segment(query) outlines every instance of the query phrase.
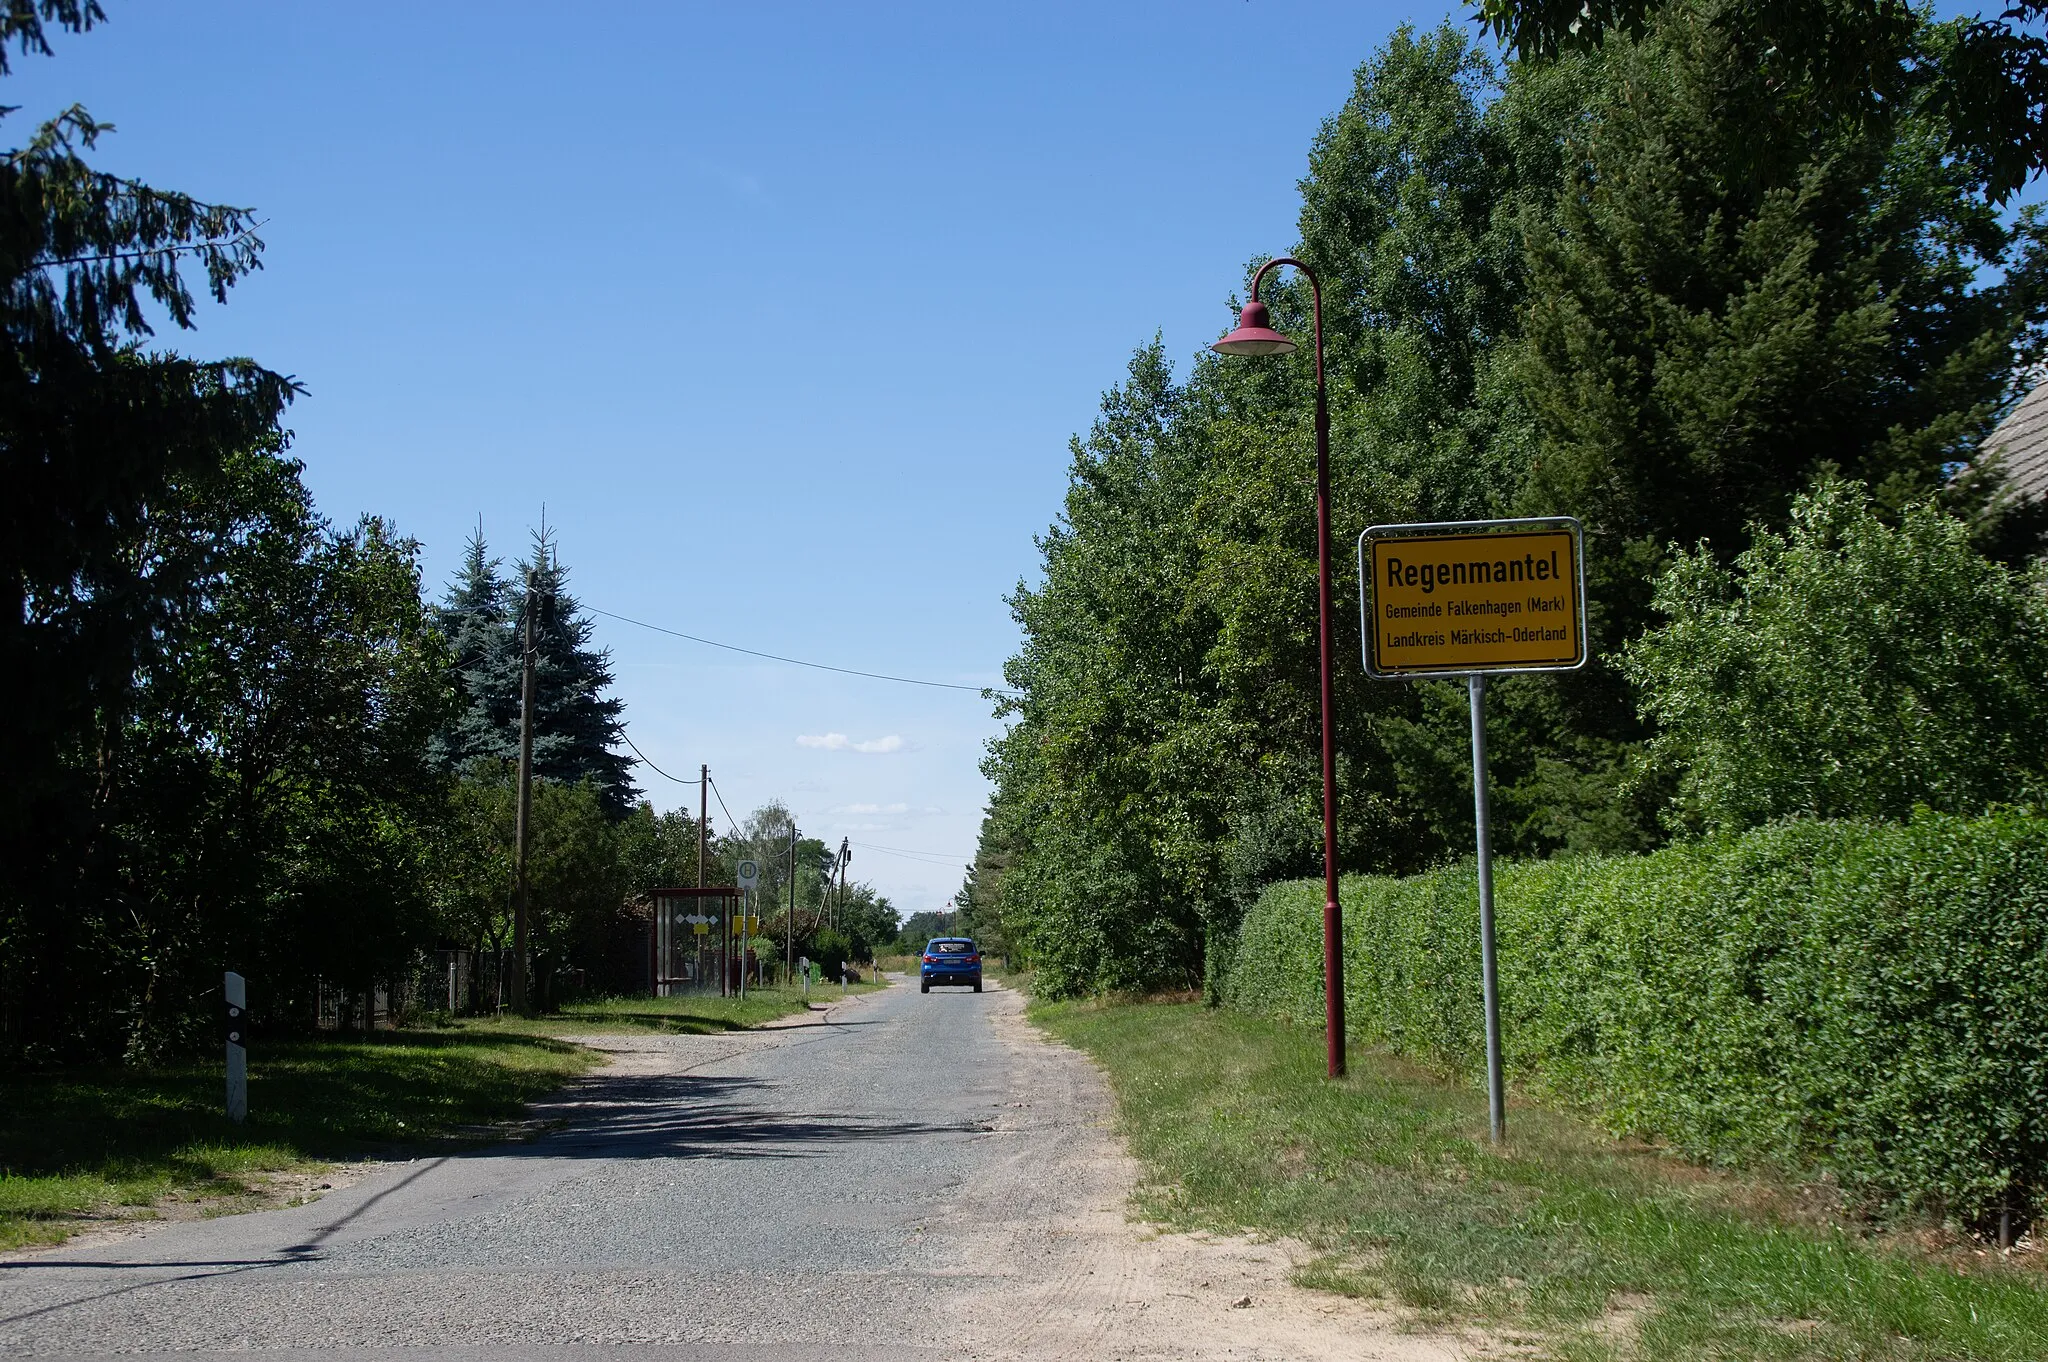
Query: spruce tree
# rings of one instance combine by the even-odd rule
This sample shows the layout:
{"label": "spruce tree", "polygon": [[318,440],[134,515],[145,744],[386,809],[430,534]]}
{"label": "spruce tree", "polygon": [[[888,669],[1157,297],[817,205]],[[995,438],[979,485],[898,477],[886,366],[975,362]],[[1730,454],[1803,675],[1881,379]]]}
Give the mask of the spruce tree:
{"label": "spruce tree", "polygon": [[[521,564],[522,580],[531,582],[531,601],[537,612],[534,771],[544,778],[570,783],[589,780],[596,786],[602,806],[613,819],[626,817],[640,791],[629,778],[633,759],[614,750],[623,741],[623,701],[607,694],[614,682],[608,651],[589,646],[594,626],[567,587],[567,573],[545,528],[535,534],[530,556]],[[517,729],[517,669],[515,665],[513,723],[515,753]]]}
{"label": "spruce tree", "polygon": [[[229,482],[228,466],[239,453],[280,444],[278,422],[297,385],[248,359],[197,360],[151,344],[152,324],[191,329],[198,312],[190,271],[217,303],[261,261],[255,212],[160,189],[98,169],[87,159],[110,129],[75,105],[29,131],[0,157],[0,498],[0,661],[8,701],[0,741],[0,993],[36,1044],[54,1039],[79,992],[64,963],[75,959],[111,972],[80,903],[92,900],[105,861],[106,804],[142,671],[168,624],[204,607],[195,572],[181,577],[152,572],[137,538],[152,506],[183,488],[208,494]],[[0,15],[0,78],[10,73],[9,51],[48,55],[48,30],[81,33],[105,19],[93,0],[13,0]],[[0,100],[0,121],[19,108]]]}
{"label": "spruce tree", "polygon": [[500,572],[501,560],[491,557],[480,525],[467,544],[463,565],[435,614],[454,662],[461,704],[450,724],[432,743],[432,756],[438,766],[460,772],[480,760],[507,761],[517,759],[521,660],[514,627],[520,603]]}
{"label": "spruce tree", "polygon": [[608,694],[614,680],[607,651],[588,646],[594,627],[566,586],[567,576],[547,530],[540,530],[514,581],[505,579],[479,528],[467,544],[464,562],[436,614],[455,661],[462,699],[458,715],[435,741],[435,758],[444,769],[461,772],[479,761],[515,761],[518,757],[524,612],[530,601],[536,612],[536,709],[534,725],[534,772],[539,778],[569,784],[591,780],[608,817],[625,818],[639,792],[630,779],[632,759],[613,750],[623,739],[623,701]]}

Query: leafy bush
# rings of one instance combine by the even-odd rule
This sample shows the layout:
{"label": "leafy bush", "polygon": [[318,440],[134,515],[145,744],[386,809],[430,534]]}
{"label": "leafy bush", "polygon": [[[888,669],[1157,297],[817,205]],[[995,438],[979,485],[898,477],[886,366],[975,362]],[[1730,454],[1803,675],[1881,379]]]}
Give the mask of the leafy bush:
{"label": "leafy bush", "polygon": [[[1797,821],[1644,855],[1505,864],[1496,878],[1505,1057],[1516,1081],[1594,1111],[1615,1131],[1662,1139],[1697,1159],[1830,1173],[1876,1210],[1927,1209],[1981,1222],[2009,1199],[2022,1216],[2048,1191],[2048,819],[2012,812],[1971,819],[1922,811],[1906,824]],[[1483,1061],[1476,890],[1469,862],[1406,879],[1354,878],[1344,882],[1347,1023],[1355,1039],[1384,1044],[1451,1074],[1471,1074]],[[1272,886],[1245,921],[1225,996],[1233,1007],[1307,1023],[1320,1020],[1320,884],[1300,881]]]}
{"label": "leafy bush", "polygon": [[853,957],[852,942],[848,935],[835,928],[827,927],[819,930],[813,935],[805,953],[812,962],[816,978],[829,981],[837,979],[843,971],[846,962]]}
{"label": "leafy bush", "polygon": [[2048,755],[2039,738],[2048,721],[2048,599],[2040,572],[2015,572],[1973,550],[1968,526],[1930,502],[1908,508],[1897,528],[1884,523],[1864,488],[1836,480],[1797,498],[1787,532],[1762,531],[1729,569],[1719,566],[1706,548],[1680,556],[1657,581],[1655,604],[1669,620],[1625,648],[1624,670],[1642,692],[1642,710],[1658,726],[1651,757],[1679,774],[1676,821],[1691,828],[1730,832],[1785,817],[1904,819],[1916,805],[1962,814],[2033,796],[2048,783]]}

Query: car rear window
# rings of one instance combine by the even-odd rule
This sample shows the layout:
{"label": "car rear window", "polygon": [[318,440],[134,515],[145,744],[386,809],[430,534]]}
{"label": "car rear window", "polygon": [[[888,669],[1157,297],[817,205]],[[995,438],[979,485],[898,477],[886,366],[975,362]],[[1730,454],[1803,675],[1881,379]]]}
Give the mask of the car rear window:
{"label": "car rear window", "polygon": [[972,953],[974,949],[973,943],[964,941],[939,941],[931,943],[929,952],[935,954],[963,954]]}

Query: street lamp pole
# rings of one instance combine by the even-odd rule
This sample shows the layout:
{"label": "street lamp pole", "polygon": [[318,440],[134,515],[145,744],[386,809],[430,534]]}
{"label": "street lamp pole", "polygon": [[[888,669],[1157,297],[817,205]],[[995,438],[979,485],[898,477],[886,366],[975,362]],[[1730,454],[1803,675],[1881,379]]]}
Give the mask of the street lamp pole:
{"label": "street lamp pole", "polygon": [[1248,304],[1242,310],[1238,327],[1211,347],[1224,355],[1286,354],[1298,348],[1291,338],[1271,328],[1270,311],[1259,298],[1260,285],[1275,268],[1290,265],[1309,280],[1313,300],[1316,472],[1319,604],[1319,654],[1325,879],[1324,930],[1327,1066],[1330,1078],[1343,1077],[1346,1069],[1341,908],[1339,903],[1336,816],[1331,558],[1331,502],[1329,460],[1329,433],[1320,281],[1312,268],[1300,260],[1285,256],[1268,259],[1253,276]]}

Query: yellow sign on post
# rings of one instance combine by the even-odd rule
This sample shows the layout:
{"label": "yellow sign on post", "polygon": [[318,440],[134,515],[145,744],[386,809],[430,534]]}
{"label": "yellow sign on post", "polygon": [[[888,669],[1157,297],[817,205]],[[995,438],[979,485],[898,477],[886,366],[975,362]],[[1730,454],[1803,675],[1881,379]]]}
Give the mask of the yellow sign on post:
{"label": "yellow sign on post", "polygon": [[1470,699],[1481,963],[1491,1137],[1496,1144],[1505,1139],[1505,1096],[1493,911],[1490,816],[1484,713],[1486,678],[1492,673],[1567,670],[1584,665],[1587,656],[1581,524],[1575,519],[1562,517],[1503,521],[1384,525],[1368,529],[1359,539],[1362,631],[1367,674],[1390,679],[1462,674]]}
{"label": "yellow sign on post", "polygon": [[1574,669],[1586,661],[1581,530],[1576,519],[1549,519],[1375,526],[1359,541],[1362,629],[1367,673],[1379,678]]}

